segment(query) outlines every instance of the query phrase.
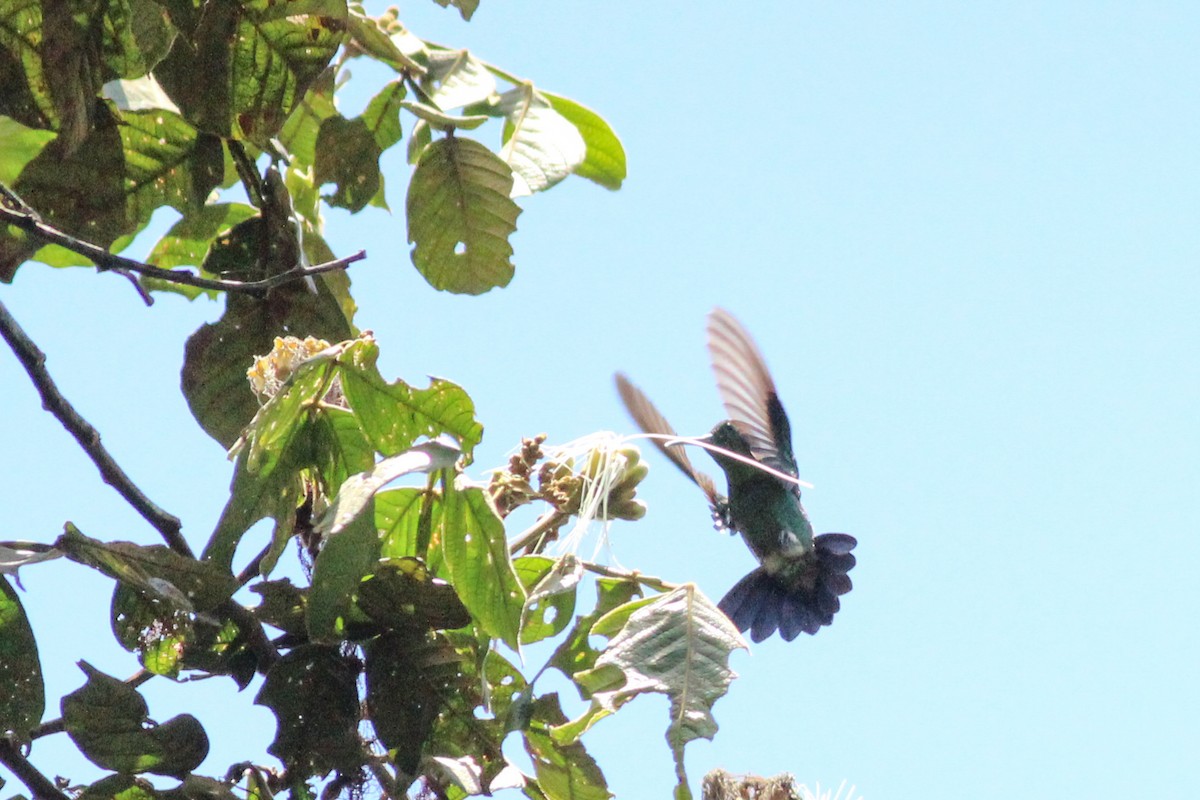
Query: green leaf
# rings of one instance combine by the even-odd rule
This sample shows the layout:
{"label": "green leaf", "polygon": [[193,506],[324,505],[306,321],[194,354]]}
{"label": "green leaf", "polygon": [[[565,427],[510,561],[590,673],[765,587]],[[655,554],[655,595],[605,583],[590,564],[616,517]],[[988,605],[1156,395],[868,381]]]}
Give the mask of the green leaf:
{"label": "green leaf", "polygon": [[316,531],[323,537],[336,534],[362,513],[379,490],[401,476],[415,472],[427,473],[435,470],[451,468],[460,454],[459,450],[436,441],[416,446],[404,453],[382,460],[371,469],[351,476],[342,484],[336,496],[315,524]]}
{"label": "green leaf", "polygon": [[187,714],[177,716],[157,726],[148,719],[145,701],[132,686],[96,670],[85,662],[78,662],[88,678],[84,686],[64,697],[61,704],[65,729],[75,744],[86,757],[100,767],[123,773],[151,772],[180,778],[199,765],[208,754],[208,738],[198,720]]}
{"label": "green leaf", "polygon": [[417,775],[420,758],[438,717],[463,687],[463,676],[459,669],[460,657],[443,640],[417,635],[392,632],[379,637],[365,646],[366,697],[369,718],[379,740],[388,749],[390,758],[400,770],[409,775]]}
{"label": "green leaf", "polygon": [[244,533],[258,520],[268,517],[276,519],[276,539],[285,539],[291,535],[294,516],[301,494],[301,486],[294,471],[286,464],[265,478],[246,468],[247,452],[244,448],[238,455],[230,497],[203,553],[203,559],[230,570],[239,543]]}
{"label": "green leaf", "polygon": [[363,581],[358,591],[358,606],[372,621],[390,630],[421,631],[461,628],[471,623],[471,617],[451,585],[432,576],[426,566],[418,559],[409,557],[382,560],[376,568],[374,574]]}
{"label": "green leaf", "polygon": [[496,92],[495,78],[484,63],[474,57],[466,50],[432,49],[428,55],[428,72],[423,81],[429,98],[438,109],[445,110],[461,107],[491,98]]}
{"label": "green leaf", "polygon": [[262,599],[261,604],[253,609],[255,616],[260,620],[294,636],[306,635],[306,617],[307,591],[294,586],[288,578],[277,580],[265,581],[249,586],[250,590],[260,595]]}
{"label": "green leaf", "polygon": [[[43,148],[24,168],[12,188],[51,225],[105,248],[145,227],[154,211],[167,203],[184,213],[202,206],[211,190],[218,184],[224,167],[219,141],[201,135],[177,114],[163,110],[102,114],[91,132],[69,153],[61,137]],[[19,265],[41,247],[21,234],[0,230],[0,280],[9,280]],[[77,186],[88,186],[88,192],[78,193]],[[66,263],[79,263],[79,257],[73,257]]]}
{"label": "green leaf", "polygon": [[432,143],[432,126],[424,120],[419,119],[410,132],[406,153],[407,164],[416,165],[424,151]]}
{"label": "green leaf", "polygon": [[516,651],[519,646],[519,629],[525,597],[511,562],[502,523],[485,492],[477,486],[463,489],[448,490],[444,502],[445,507],[442,540],[443,553],[455,588],[464,604],[489,636],[500,639]]}
{"label": "green leaf", "polygon": [[482,426],[474,419],[474,405],[464,390],[449,381],[433,378],[427,390],[414,389],[402,381],[387,383],[377,370],[378,347],[370,340],[359,340],[340,359],[340,377],[346,398],[375,449],[387,457],[408,451],[421,436],[432,438],[449,433],[461,443],[464,456],[469,458],[482,437]]}
{"label": "green leaf", "polygon": [[112,600],[111,621],[114,634],[118,642],[128,651],[137,652],[142,666],[153,674],[175,677],[179,674],[186,644],[192,633],[193,615],[158,598],[148,597],[125,583],[118,583]]}
{"label": "green leaf", "polygon": [[343,42],[347,16],[345,0],[291,0],[285,4],[266,0],[248,0],[242,3],[224,3],[206,6],[192,35],[179,38],[155,73],[187,117],[203,130],[222,136],[233,135],[265,147],[316,79],[320,76]]}
{"label": "green leaf", "polygon": [[29,733],[41,720],[45,705],[44,685],[37,647],[32,630],[16,592],[6,578],[0,578],[0,686],[6,687],[0,694],[0,735],[11,732],[18,743],[26,744],[30,743]]}
{"label": "green leaf", "polygon": [[576,558],[568,553],[556,560],[540,556],[525,556],[514,561],[514,566],[527,595],[523,616],[520,640],[522,644],[530,644],[557,635],[570,624],[575,607],[577,589],[583,572],[582,565]]}
{"label": "green leaf", "polygon": [[323,776],[335,768],[352,775],[362,763],[357,730],[359,719],[359,702],[356,671],[336,647],[308,644],[296,648],[277,661],[268,672],[255,703],[269,708],[277,718],[277,734],[267,751],[283,762],[291,778],[303,780],[312,776]]}
{"label": "green leaf", "polygon": [[8,117],[0,116],[0,141],[4,141],[4,150],[0,160],[0,182],[11,186],[28,163],[36,158],[45,146],[57,136],[51,131],[29,128]]}
{"label": "green leaf", "polygon": [[410,71],[416,74],[422,73],[424,69],[419,63],[405,54],[381,27],[377,20],[361,12],[361,9],[351,6],[348,21],[348,34],[353,43],[369,55],[398,71]]}
{"label": "green leaf", "polygon": [[[334,87],[321,81],[312,87],[288,117],[281,130],[278,138],[297,165],[312,165],[316,160],[317,138],[321,125],[325,120],[338,114],[334,101]],[[289,170],[289,178],[296,170]]]}
{"label": "green leaf", "polygon": [[[424,557],[425,554],[419,546],[423,501],[429,495],[425,490],[413,488],[399,488],[378,493],[375,497],[376,526],[381,535],[381,557]],[[425,523],[428,530],[429,519]]]}
{"label": "green leaf", "polygon": [[37,128],[53,128],[56,121],[54,105],[42,59],[42,3],[6,3],[0,6],[0,85],[5,88],[0,94],[0,115],[11,117],[25,125]]}
{"label": "green leaf", "polygon": [[303,283],[295,282],[274,289],[262,300],[241,296],[226,296],[227,310],[218,322],[203,325],[188,339],[181,379],[182,389],[193,415],[208,434],[228,449],[259,410],[259,403],[249,385],[246,374],[258,355],[270,352],[276,337],[290,335],[301,337],[312,336],[330,341],[341,341],[354,335],[340,303],[324,281],[318,281],[315,296]]}
{"label": "green leaf", "polygon": [[479,0],[433,0],[439,5],[444,8],[448,7],[452,5],[459,10],[460,15],[464,21],[469,21],[479,5]]}
{"label": "green leaf", "polygon": [[345,621],[359,585],[363,578],[370,573],[378,559],[379,545],[372,514],[356,516],[342,528],[326,537],[314,563],[311,588],[307,608],[307,628],[311,639],[315,642],[333,643],[345,638]]}
{"label": "green leaf", "polygon": [[415,244],[412,254],[413,263],[434,288],[457,293],[478,294],[508,284],[514,274],[510,260],[513,250],[507,238],[514,232],[520,210],[509,196],[514,181],[508,165],[479,142],[448,136],[426,147],[411,179],[408,196],[408,241]]}
{"label": "green leaf", "polygon": [[167,269],[182,267],[198,267],[205,263],[211,246],[218,237],[228,233],[239,224],[258,215],[257,208],[241,203],[216,203],[188,212],[172,226],[153,248],[147,260],[157,266]]}
{"label": "green leaf", "polygon": [[555,110],[576,127],[586,143],[587,154],[584,160],[573,172],[611,190],[619,189],[627,173],[625,151],[618,137],[606,121],[592,110],[570,99],[547,92],[541,92]]}
{"label": "green leaf", "polygon": [[404,100],[400,105],[422,121],[443,131],[449,131],[454,129],[473,130],[488,121],[489,116],[476,114],[468,115],[458,115],[447,113],[436,107],[425,103]]}
{"label": "green leaf", "polygon": [[585,685],[593,677],[593,707],[612,713],[637,694],[664,693],[670,701],[670,720],[666,735],[675,760],[677,780],[676,798],[691,797],[683,764],[684,745],[697,738],[711,739],[718,729],[710,708],[724,694],[735,675],[728,667],[728,657],[733,650],[747,647],[743,639],[727,617],[692,584],[686,584],[635,610],[590,671],[576,677]]}
{"label": "green leaf", "polygon": [[627,603],[642,592],[640,585],[634,581],[605,578],[596,580],[597,598],[596,606],[592,613],[578,618],[567,638],[557,648],[549,663],[571,678],[594,667],[600,651],[593,647],[589,640],[595,623],[609,612]]}
{"label": "green leaf", "polygon": [[159,800],[160,796],[152,784],[148,781],[130,774],[112,774],[92,784],[84,789],[83,793],[79,795],[78,800]]}
{"label": "green leaf", "polygon": [[530,84],[525,83],[501,95],[499,107],[506,117],[505,143],[499,155],[512,167],[514,183],[511,196],[521,196],[548,189],[572,173],[586,160],[587,146],[578,129],[552,107],[550,101]]}
{"label": "green leaf", "polygon": [[560,725],[567,721],[561,709],[557,694],[547,694],[534,701],[532,715],[533,723],[523,731],[526,749],[533,763],[539,788],[549,800],[605,800],[612,796],[600,768],[579,742],[560,744],[549,734],[548,728]]}
{"label": "green leaf", "polygon": [[346,208],[353,212],[361,211],[378,191],[381,183],[379,160],[382,151],[367,123],[361,118],[349,120],[337,114],[323,121],[318,133],[315,163],[315,178],[318,185],[336,183],[336,191],[331,195],[323,195],[324,199],[333,206]]}
{"label": "green leaf", "polygon": [[380,151],[386,150],[398,142],[403,136],[398,113],[407,94],[403,79],[397,79],[387,84],[373,97],[360,117],[372,134]]}
{"label": "green leaf", "polygon": [[181,555],[163,545],[144,546],[129,542],[102,542],[83,535],[69,522],[64,533],[55,544],[69,559],[96,569],[114,579],[137,589],[148,597],[160,600],[168,606],[190,612],[211,610],[229,598],[237,588],[236,580],[229,572],[218,565]]}

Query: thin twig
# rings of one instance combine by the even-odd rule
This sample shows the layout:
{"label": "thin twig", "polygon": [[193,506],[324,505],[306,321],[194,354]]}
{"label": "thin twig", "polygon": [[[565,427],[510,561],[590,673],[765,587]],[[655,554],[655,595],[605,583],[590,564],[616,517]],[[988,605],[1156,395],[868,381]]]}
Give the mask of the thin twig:
{"label": "thin twig", "polygon": [[[7,222],[47,242],[59,245],[93,261],[99,269],[115,271],[127,275],[134,273],[172,283],[206,289],[247,294],[261,298],[272,288],[323,273],[344,270],[352,263],[365,259],[365,251],[321,264],[305,267],[298,265],[278,274],[257,281],[242,281],[207,278],[195,275],[189,271],[165,269],[114,254],[94,244],[79,239],[49,224],[8,187],[0,182],[0,222]],[[153,299],[139,286],[144,300],[149,304]]]}
{"label": "thin twig", "polygon": [[633,581],[661,592],[670,592],[682,585],[668,582],[652,576],[644,575],[636,571],[628,571],[617,569],[604,565],[586,561],[581,563],[582,567],[589,571],[603,576]]}
{"label": "thin twig", "polygon": [[562,524],[569,518],[568,514],[557,510],[553,510],[543,515],[529,528],[517,536],[510,544],[510,553],[515,554],[524,548],[532,544],[549,531]]}
{"label": "thin twig", "polygon": [[20,746],[10,737],[0,737],[0,762],[30,790],[35,800],[68,800],[67,795],[60,791],[52,781],[35,768],[21,752]]}
{"label": "thin twig", "polygon": [[43,406],[71,433],[99,470],[104,482],[113,487],[162,537],[173,550],[189,557],[194,557],[191,549],[181,534],[181,520],[154,504],[132,481],[103,446],[99,432],[80,415],[58,389],[45,366],[46,356],[26,334],[0,301],[0,333],[7,342],[30,377],[42,398]]}

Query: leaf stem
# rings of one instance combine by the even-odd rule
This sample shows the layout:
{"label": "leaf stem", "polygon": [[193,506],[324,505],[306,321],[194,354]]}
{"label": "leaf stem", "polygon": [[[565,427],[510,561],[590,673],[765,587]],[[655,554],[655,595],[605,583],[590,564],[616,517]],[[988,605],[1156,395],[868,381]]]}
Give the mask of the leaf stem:
{"label": "leaf stem", "polygon": [[133,482],[102,445],[99,432],[82,417],[58,389],[45,366],[46,356],[26,334],[0,301],[0,334],[7,342],[26,371],[42,398],[43,405],[74,437],[99,470],[104,482],[111,486],[155,529],[172,549],[183,555],[194,557],[191,549],[181,534],[181,521],[152,502]]}

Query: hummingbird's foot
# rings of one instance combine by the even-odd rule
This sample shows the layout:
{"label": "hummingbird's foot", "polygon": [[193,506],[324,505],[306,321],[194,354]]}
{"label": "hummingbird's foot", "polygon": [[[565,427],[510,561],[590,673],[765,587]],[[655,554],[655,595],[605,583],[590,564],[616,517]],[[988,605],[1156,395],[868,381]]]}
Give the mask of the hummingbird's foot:
{"label": "hummingbird's foot", "polygon": [[738,533],[733,526],[729,504],[726,500],[722,499],[715,502],[712,507],[712,516],[714,524],[714,528],[719,532],[725,532],[731,535]]}

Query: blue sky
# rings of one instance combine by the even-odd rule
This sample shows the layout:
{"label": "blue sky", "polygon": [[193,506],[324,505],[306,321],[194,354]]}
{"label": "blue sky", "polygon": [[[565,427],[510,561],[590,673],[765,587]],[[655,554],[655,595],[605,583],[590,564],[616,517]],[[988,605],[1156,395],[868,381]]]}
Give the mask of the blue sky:
{"label": "blue sky", "polygon": [[[682,432],[706,432],[721,414],[703,343],[704,315],[717,303],[737,314],[760,343],[791,417],[807,507],[818,531],[848,531],[860,540],[854,586],[833,626],[788,644],[776,638],[732,658],[740,677],[716,707],[717,739],[688,748],[693,786],[710,768],[856,785],[864,798],[1189,797],[1200,782],[1195,756],[1200,695],[1195,688],[1198,542],[1200,277],[1200,8],[1187,3],[753,4],[546,4],[485,1],[470,25],[430,4],[408,4],[401,16],[419,36],[455,45],[600,111],[624,139],[631,176],[616,194],[575,179],[522,204],[512,285],[478,298],[436,295],[408,264],[403,215],[330,215],[328,237],[339,255],[366,248],[370,259],[352,268],[361,326],[376,331],[384,372],[419,384],[427,373],[453,378],[471,392],[486,430],[476,467],[499,465],[521,436],[545,431],[556,442],[604,429],[632,432],[610,382],[615,369],[629,373]],[[221,307],[166,296],[147,311],[120,278],[27,265],[0,296],[47,354],[52,374],[147,493],[182,519],[194,545],[208,537],[226,495],[231,466],[192,422],[177,387],[184,338]],[[155,541],[51,419],[8,352],[0,355],[0,438],[6,458],[4,538],[53,539],[68,518],[94,538]],[[713,533],[702,496],[662,459],[651,455],[646,519],[611,529],[620,563],[676,582],[691,580],[716,599],[754,564],[739,542]],[[76,658],[123,677],[137,664],[106,637],[109,582],[59,561],[22,574],[53,698],[81,684]],[[673,782],[662,702],[641,698],[588,735],[618,797],[666,797]],[[219,681],[147,691],[155,717],[201,708],[214,740],[213,771],[271,740],[272,717]],[[33,760],[49,772],[74,772],[68,748],[39,741]],[[400,155],[385,165],[394,208],[400,209],[407,170]]]}

